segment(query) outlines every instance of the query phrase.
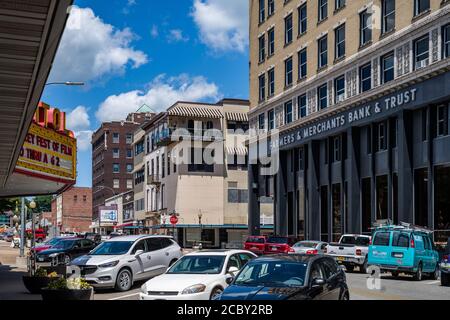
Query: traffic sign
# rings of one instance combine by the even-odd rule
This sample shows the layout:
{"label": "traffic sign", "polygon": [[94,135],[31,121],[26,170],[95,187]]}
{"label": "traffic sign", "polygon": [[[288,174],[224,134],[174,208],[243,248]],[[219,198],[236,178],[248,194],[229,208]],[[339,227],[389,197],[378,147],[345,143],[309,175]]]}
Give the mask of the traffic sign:
{"label": "traffic sign", "polygon": [[178,217],[174,215],[170,217],[170,222],[172,225],[176,225],[179,221]]}

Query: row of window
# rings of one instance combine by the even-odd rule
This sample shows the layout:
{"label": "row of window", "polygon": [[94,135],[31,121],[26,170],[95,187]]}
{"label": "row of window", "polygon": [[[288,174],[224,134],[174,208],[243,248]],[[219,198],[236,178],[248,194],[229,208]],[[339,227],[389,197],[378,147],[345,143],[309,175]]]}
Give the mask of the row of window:
{"label": "row of window", "polygon": [[[430,59],[430,36],[427,34],[413,41],[413,54],[414,64],[413,66],[415,70],[428,66]],[[395,80],[395,57],[394,50],[380,57],[380,79],[382,85]],[[362,93],[371,90],[373,86],[373,72],[372,61],[359,67],[359,92]],[[334,94],[333,100],[335,104],[339,103],[345,100],[345,95],[346,83],[344,74],[333,80]],[[318,110],[328,108],[330,101],[328,83],[325,83],[317,88],[317,94]],[[298,79],[306,78],[307,62],[306,48],[298,52]],[[450,25],[446,25],[442,30],[443,56],[446,58],[450,57]],[[297,98],[298,118],[303,118],[307,116],[307,104],[306,93]],[[293,104],[291,100],[284,104],[284,124],[290,124],[293,120]],[[287,84],[292,82],[292,57],[285,61],[285,80]],[[259,80],[259,96],[260,100],[264,100],[266,93],[266,75],[262,74]],[[273,93],[275,72],[273,68],[266,73],[269,79],[269,98]],[[267,129],[272,131],[275,127],[275,115],[273,110],[268,112],[268,118]],[[258,129],[266,129],[265,114],[260,114],[258,121]]]}
{"label": "row of window", "polygon": [[[118,133],[113,133],[112,136],[113,137],[112,140],[114,144],[119,144],[120,142],[120,134]],[[128,144],[132,144],[134,139],[134,137],[132,133],[127,133],[126,136],[126,143]]]}
{"label": "row of window", "polygon": [[[116,148],[113,148],[112,153],[113,151],[113,158],[115,159],[119,159],[120,157],[120,149]],[[133,157],[133,153],[131,149],[127,149],[126,152],[126,156],[128,159],[132,159]]]}
{"label": "row of window", "polygon": [[[113,166],[113,173],[115,173],[116,174],[121,172],[121,168],[120,164],[116,163],[114,163]],[[132,164],[126,164],[126,172],[128,173],[132,173],[134,168],[134,165]]]}
{"label": "row of window", "polygon": [[[131,179],[127,179],[126,182],[126,188],[129,190],[133,189],[134,185],[133,184],[133,180]],[[120,179],[113,179],[113,188],[116,189],[120,189]]]}

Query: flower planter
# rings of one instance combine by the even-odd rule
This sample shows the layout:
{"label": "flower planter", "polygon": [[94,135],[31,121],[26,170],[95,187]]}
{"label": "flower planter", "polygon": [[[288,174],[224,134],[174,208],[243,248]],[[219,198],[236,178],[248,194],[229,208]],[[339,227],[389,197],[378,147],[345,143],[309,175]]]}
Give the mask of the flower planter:
{"label": "flower planter", "polygon": [[45,288],[41,292],[43,301],[84,301],[93,300],[93,290],[92,288],[84,290],[68,290],[70,289],[62,290],[57,290]]}
{"label": "flower planter", "polygon": [[41,290],[49,285],[49,284],[54,278],[45,277],[41,277],[23,276],[23,281],[24,285],[28,291],[32,294],[41,294]]}

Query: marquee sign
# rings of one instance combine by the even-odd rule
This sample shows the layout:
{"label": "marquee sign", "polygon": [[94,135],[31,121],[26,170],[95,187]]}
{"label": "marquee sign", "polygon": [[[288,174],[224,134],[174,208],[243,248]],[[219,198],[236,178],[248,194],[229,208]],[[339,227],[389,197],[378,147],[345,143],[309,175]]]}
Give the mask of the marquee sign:
{"label": "marquee sign", "polygon": [[38,107],[37,111],[20,152],[19,158],[16,165],[15,171],[21,173],[63,183],[74,183],[76,179],[76,140],[71,131],[66,130],[65,125],[65,113],[61,112],[57,108],[52,108],[41,102]]}

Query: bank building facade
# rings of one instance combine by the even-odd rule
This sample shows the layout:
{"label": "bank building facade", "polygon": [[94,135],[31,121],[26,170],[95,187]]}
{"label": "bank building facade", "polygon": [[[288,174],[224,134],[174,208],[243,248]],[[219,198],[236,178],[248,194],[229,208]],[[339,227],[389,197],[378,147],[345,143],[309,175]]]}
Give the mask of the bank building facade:
{"label": "bank building facade", "polygon": [[407,222],[433,229],[436,242],[450,236],[450,147],[449,124],[450,89],[450,1],[436,0],[375,0],[371,1],[291,0],[251,0],[250,5],[250,71],[251,105],[249,119],[253,135],[250,139],[250,149],[262,148],[261,138],[269,136],[271,153],[277,150],[278,170],[271,175],[260,174],[267,164],[253,156],[249,169],[249,231],[255,235],[259,233],[260,209],[261,198],[272,197],[274,202],[274,232],[279,235],[290,235],[306,239],[336,241],[344,233],[370,234],[373,221],[389,219],[396,223]]}

